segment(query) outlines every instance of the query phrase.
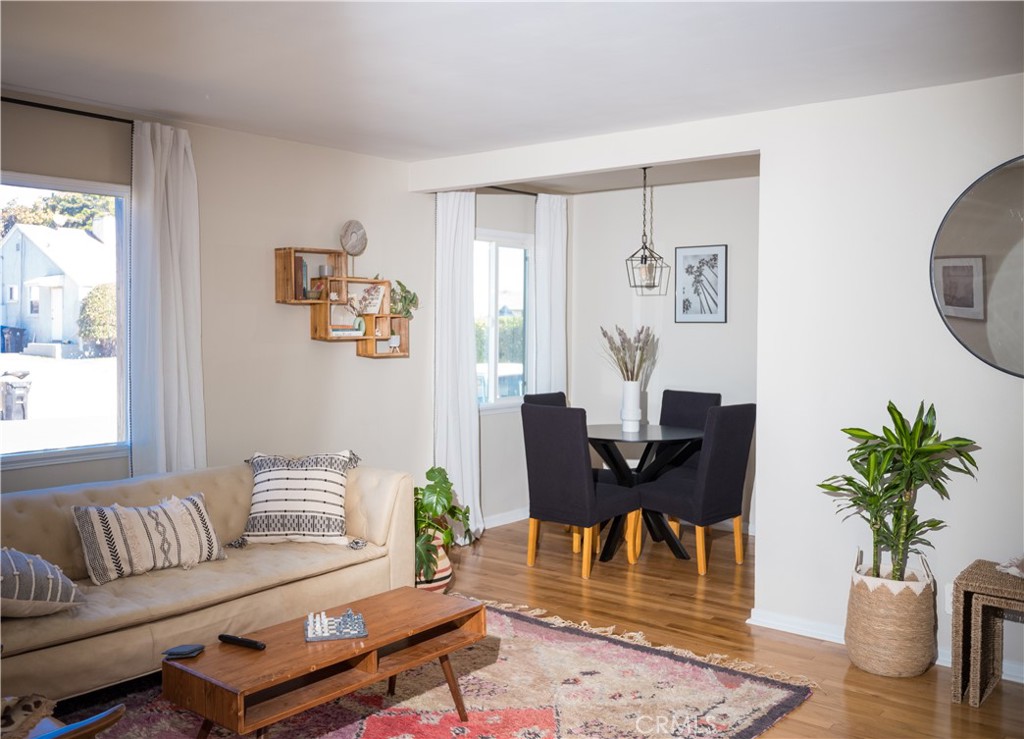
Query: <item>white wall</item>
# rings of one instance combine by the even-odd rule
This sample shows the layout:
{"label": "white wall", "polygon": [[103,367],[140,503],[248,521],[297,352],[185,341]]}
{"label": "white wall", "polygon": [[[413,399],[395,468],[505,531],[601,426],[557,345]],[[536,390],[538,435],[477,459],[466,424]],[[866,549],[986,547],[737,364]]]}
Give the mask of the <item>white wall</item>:
{"label": "white wall", "polygon": [[[573,326],[571,350],[574,361],[570,384],[573,404],[586,407],[592,423],[617,422],[621,393],[621,378],[603,355],[600,326],[612,330],[616,324],[631,334],[642,325],[649,325],[659,339],[659,358],[649,385],[645,404],[646,418],[655,423],[659,417],[663,389],[722,392],[724,404],[756,401],[756,354],[758,179],[752,178],[660,187],[655,189],[655,247],[671,268],[669,291],[665,296],[639,296],[628,286],[625,258],[639,247],[641,231],[641,193],[639,189],[574,196],[573,297],[569,312]],[[675,247],[727,244],[728,278],[728,321],[723,324],[676,323],[674,313]]]}
{"label": "white wall", "polygon": [[[235,463],[256,452],[306,453],[351,448],[361,455],[364,464],[409,471],[420,484],[432,458],[433,196],[407,192],[405,164],[313,146],[199,126],[190,126],[201,200],[203,355],[209,464]],[[378,360],[356,357],[355,344],[316,342],[309,339],[309,309],[274,303],[274,248],[283,246],[336,247],[343,222],[360,219],[368,233],[368,249],[355,260],[355,274],[400,279],[420,296],[420,307],[410,325],[410,359]]]}
{"label": "white wall", "polygon": [[[942,588],[976,558],[1003,560],[1021,552],[1024,531],[1024,382],[982,363],[966,352],[946,330],[931,299],[928,267],[931,242],[946,210],[967,185],[993,166],[1020,154],[1024,133],[1024,85],[1019,74],[1008,77],[570,141],[415,164],[409,169],[413,188],[443,189],[759,150],[760,154],[757,338],[758,528],[754,622],[841,641],[854,548],[869,544],[869,533],[855,522],[842,522],[815,484],[845,467],[847,440],[838,429],[851,424],[877,428],[885,419],[885,403],[891,399],[910,413],[922,399],[936,404],[941,431],[978,440],[979,480],[955,479],[947,503],[927,492],[921,496],[920,513],[949,521],[948,528],[934,534],[930,563]],[[1007,624],[1006,666],[1020,680],[1024,650],[1021,625]],[[939,597],[939,658],[948,662],[951,624]]]}

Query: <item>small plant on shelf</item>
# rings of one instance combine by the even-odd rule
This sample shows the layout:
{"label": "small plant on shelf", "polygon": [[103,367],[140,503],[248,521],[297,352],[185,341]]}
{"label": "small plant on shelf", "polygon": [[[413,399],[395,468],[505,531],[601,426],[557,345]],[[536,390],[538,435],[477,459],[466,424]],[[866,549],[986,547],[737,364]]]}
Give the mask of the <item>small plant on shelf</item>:
{"label": "small plant on shelf", "polygon": [[419,308],[419,302],[417,294],[409,289],[406,285],[399,280],[395,280],[392,284],[391,297],[391,313],[408,319],[412,319],[413,315],[412,311]]}

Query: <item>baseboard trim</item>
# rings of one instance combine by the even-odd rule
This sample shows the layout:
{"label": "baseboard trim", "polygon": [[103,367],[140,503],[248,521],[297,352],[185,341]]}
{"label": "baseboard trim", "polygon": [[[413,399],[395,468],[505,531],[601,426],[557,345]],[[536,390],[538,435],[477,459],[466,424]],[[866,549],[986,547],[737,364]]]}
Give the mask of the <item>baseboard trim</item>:
{"label": "baseboard trim", "polygon": [[529,507],[496,514],[489,516],[485,516],[484,521],[485,528],[492,528],[519,521],[529,518]]}
{"label": "baseboard trim", "polygon": [[[843,629],[832,624],[818,622],[754,608],[746,624],[763,627],[839,644],[845,644]],[[1017,683],[1024,683],[1024,662],[1004,658],[1002,669],[1003,679]],[[948,668],[951,664],[951,648],[939,647],[936,664]]]}

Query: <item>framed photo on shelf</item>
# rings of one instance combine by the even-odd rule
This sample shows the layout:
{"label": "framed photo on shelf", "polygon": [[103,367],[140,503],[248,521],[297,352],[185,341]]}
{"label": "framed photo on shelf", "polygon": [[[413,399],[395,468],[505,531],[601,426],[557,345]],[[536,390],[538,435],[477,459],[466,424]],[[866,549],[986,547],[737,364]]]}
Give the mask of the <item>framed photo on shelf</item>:
{"label": "framed photo on shelf", "polygon": [[675,323],[725,323],[727,300],[727,244],[683,247],[675,247]]}
{"label": "framed photo on shelf", "polygon": [[933,261],[933,282],[936,299],[943,314],[947,316],[977,320],[985,320],[984,300],[984,259],[981,255],[973,257],[936,257]]}
{"label": "framed photo on shelf", "polygon": [[384,283],[377,282],[359,283],[349,282],[349,304],[359,315],[376,314],[380,312],[384,294]]}

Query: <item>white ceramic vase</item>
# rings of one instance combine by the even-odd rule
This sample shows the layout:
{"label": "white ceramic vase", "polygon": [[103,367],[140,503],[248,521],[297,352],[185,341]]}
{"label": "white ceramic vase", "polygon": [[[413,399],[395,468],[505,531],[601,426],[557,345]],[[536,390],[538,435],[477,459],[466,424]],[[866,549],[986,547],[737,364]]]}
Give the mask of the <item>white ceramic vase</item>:
{"label": "white ceramic vase", "polygon": [[623,381],[622,403],[620,413],[622,424],[622,428],[624,432],[635,432],[639,431],[639,423],[641,419],[640,396],[640,381]]}

